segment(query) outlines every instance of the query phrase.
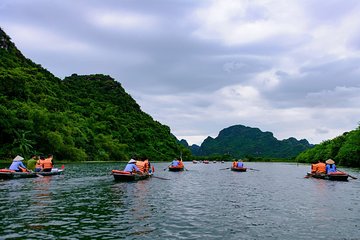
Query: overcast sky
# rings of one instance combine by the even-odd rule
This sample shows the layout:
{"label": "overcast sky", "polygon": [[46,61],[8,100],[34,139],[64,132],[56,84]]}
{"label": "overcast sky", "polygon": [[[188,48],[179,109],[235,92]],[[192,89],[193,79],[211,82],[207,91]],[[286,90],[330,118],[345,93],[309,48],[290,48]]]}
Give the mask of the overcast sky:
{"label": "overcast sky", "polygon": [[273,132],[275,137],[281,140],[291,137],[306,139],[312,144],[333,138],[357,127],[360,121],[360,0],[217,0],[30,0],[0,0],[0,25],[26,57],[41,65],[62,79],[74,73],[81,74],[100,73],[110,75],[122,84],[126,91],[137,101],[141,108],[156,120],[170,127],[173,134],[179,139],[185,139],[191,144],[200,144],[208,136],[216,137],[220,130],[233,125],[240,124]]}

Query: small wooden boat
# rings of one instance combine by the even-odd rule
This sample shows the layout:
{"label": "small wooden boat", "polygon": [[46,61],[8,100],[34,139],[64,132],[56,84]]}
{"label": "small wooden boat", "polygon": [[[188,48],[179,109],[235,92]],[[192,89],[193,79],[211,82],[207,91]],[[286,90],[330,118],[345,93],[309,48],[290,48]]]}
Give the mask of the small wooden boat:
{"label": "small wooden boat", "polygon": [[127,182],[143,180],[148,178],[152,176],[152,174],[148,173],[141,174],[137,173],[123,171],[117,170],[112,170],[112,175],[113,175],[115,180],[118,181]]}
{"label": "small wooden boat", "polygon": [[180,166],[170,166],[168,167],[169,171],[175,172],[184,171],[184,166],[182,165]]}
{"label": "small wooden boat", "polygon": [[204,160],[203,163],[205,164],[209,164],[209,161],[208,160]]}
{"label": "small wooden boat", "polygon": [[39,176],[36,173],[32,172],[17,172],[12,170],[6,169],[0,169],[0,179],[10,179],[27,178],[34,178]]}
{"label": "small wooden boat", "polygon": [[307,177],[310,177],[315,178],[328,180],[335,181],[348,181],[348,179],[349,175],[347,173],[338,171],[339,172],[332,172],[328,174],[319,174],[307,172]]}
{"label": "small wooden boat", "polygon": [[245,167],[231,167],[231,171],[244,172],[248,171],[247,170],[247,168]]}
{"label": "small wooden boat", "polygon": [[63,174],[64,170],[64,169],[53,168],[51,172],[31,172],[33,171],[27,172],[17,172],[12,170],[6,169],[0,169],[0,179],[9,179],[28,178],[32,178],[46,176],[58,175]]}

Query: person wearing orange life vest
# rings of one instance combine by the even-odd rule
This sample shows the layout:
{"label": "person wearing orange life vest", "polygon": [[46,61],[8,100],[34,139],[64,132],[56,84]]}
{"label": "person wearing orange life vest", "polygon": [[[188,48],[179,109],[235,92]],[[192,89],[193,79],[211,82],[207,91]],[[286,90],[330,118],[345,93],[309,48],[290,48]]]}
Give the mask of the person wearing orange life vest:
{"label": "person wearing orange life vest", "polygon": [[146,165],[146,163],[142,160],[136,160],[136,163],[135,163],[138,168],[142,173],[147,172]]}
{"label": "person wearing orange life vest", "polygon": [[311,165],[311,173],[316,173],[317,167],[317,163],[313,162]]}
{"label": "person wearing orange life vest", "polygon": [[53,157],[50,153],[47,158],[46,157],[42,163],[43,164],[42,168],[43,167],[42,171],[45,172],[51,172],[51,171],[53,167]]}
{"label": "person wearing orange life vest", "polygon": [[181,167],[179,168],[184,167],[184,165],[182,159],[178,159],[179,165],[178,163],[178,167]]}
{"label": "person wearing orange life vest", "polygon": [[48,155],[48,156],[46,159],[44,156],[40,156],[40,160],[37,161],[35,167],[35,172],[51,172],[52,168],[53,168],[53,163],[52,161],[53,157],[52,155]]}
{"label": "person wearing orange life vest", "polygon": [[42,163],[44,159],[45,161],[45,157],[42,155],[41,154],[40,159],[37,160],[35,167],[35,172],[41,172],[43,169],[43,165]]}
{"label": "person wearing orange life vest", "polygon": [[323,160],[318,160],[318,163],[317,164],[313,164],[312,167],[312,172],[318,174],[326,174],[326,164],[321,161]]}
{"label": "person wearing orange life vest", "polygon": [[144,173],[148,173],[151,172],[149,160],[145,157],[140,160],[137,160],[136,162],[136,166],[138,167],[140,171]]}
{"label": "person wearing orange life vest", "polygon": [[237,163],[239,162],[235,161],[232,163],[232,167],[235,168],[237,167]]}
{"label": "person wearing orange life vest", "polygon": [[153,173],[155,169],[154,170],[154,165],[153,167],[146,156],[144,159],[144,161],[146,165],[145,164],[148,173]]}

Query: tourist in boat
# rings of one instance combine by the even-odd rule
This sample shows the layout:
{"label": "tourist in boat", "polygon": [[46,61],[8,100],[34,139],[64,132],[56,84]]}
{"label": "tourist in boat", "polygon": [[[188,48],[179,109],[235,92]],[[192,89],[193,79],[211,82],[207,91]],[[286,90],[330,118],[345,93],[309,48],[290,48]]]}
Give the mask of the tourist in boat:
{"label": "tourist in boat", "polygon": [[183,168],[184,166],[182,159],[178,159],[178,163],[179,161],[178,166],[179,167]]}
{"label": "tourist in boat", "polygon": [[40,156],[36,163],[35,168],[35,172],[41,172],[43,170],[43,166],[42,161],[46,159],[45,158],[43,155],[40,155]]}
{"label": "tourist in boat", "polygon": [[10,164],[9,170],[13,170],[17,172],[26,172],[28,171],[26,167],[23,163],[24,158],[18,155],[13,159],[13,161],[11,165]]}
{"label": "tourist in boat", "polygon": [[53,155],[49,154],[47,157],[47,158],[42,159],[41,164],[42,162],[42,171],[45,172],[51,172],[51,171],[53,167]]}
{"label": "tourist in boat", "polygon": [[243,168],[244,166],[244,164],[241,159],[239,162],[238,160],[236,167],[239,168]]}
{"label": "tourist in boat", "polygon": [[332,172],[336,172],[337,171],[336,168],[335,162],[331,159],[330,159],[326,161],[326,173],[328,174]]}
{"label": "tourist in boat", "polygon": [[318,160],[318,163],[316,164],[312,164],[312,173],[319,174],[326,174],[326,164],[321,161],[323,160]]}
{"label": "tourist in boat", "polygon": [[27,161],[27,169],[31,171],[35,171],[35,167],[38,160],[39,159],[38,156],[33,154],[32,156],[31,154],[31,158]]}
{"label": "tourist in boat", "polygon": [[129,172],[135,172],[142,173],[138,167],[136,165],[136,160],[132,159],[131,159],[126,166],[124,170],[124,171]]}
{"label": "tourist in boat", "polygon": [[151,173],[152,173],[154,168],[152,167],[150,162],[146,156],[144,159],[145,164],[145,168],[146,172]]}
{"label": "tourist in boat", "polygon": [[233,168],[244,168],[244,164],[242,160],[238,160],[240,161],[234,161],[232,165]]}
{"label": "tourist in boat", "polygon": [[140,160],[136,160],[136,165],[142,173],[148,173],[149,171],[149,162],[147,158],[143,158]]}
{"label": "tourist in boat", "polygon": [[171,166],[175,167],[179,166],[180,162],[178,159],[174,159],[171,164]]}

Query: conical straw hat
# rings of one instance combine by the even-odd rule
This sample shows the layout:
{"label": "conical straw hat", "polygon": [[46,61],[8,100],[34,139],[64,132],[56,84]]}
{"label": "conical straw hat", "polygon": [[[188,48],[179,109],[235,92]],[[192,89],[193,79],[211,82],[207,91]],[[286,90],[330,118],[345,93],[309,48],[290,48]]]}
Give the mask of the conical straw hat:
{"label": "conical straw hat", "polygon": [[13,159],[14,162],[19,161],[25,160],[24,159],[24,158],[18,155]]}
{"label": "conical straw hat", "polygon": [[336,162],[334,160],[330,159],[329,159],[324,162],[327,164],[333,164]]}

